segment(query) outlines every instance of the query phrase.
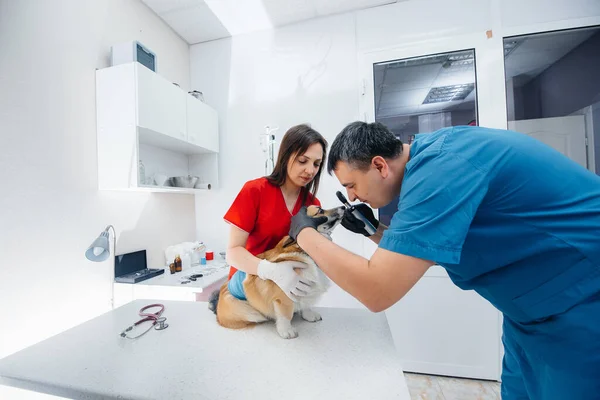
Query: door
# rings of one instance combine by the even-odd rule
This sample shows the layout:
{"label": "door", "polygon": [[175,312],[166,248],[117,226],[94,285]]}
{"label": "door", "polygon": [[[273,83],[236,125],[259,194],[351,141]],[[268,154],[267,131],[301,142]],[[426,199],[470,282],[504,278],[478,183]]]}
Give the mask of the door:
{"label": "door", "polygon": [[527,134],[539,140],[570,158],[587,169],[588,167],[586,137],[586,129],[585,118],[582,114],[573,116],[533,119],[513,121],[508,121],[508,128],[514,131]]}
{"label": "door", "polygon": [[189,142],[215,152],[219,152],[218,129],[218,115],[216,111],[195,97],[189,95],[187,98],[187,133]]}
{"label": "door", "polygon": [[[477,89],[475,49],[469,48],[478,42],[474,39],[470,46],[458,47],[443,44],[367,53],[363,56],[362,73],[364,88],[360,93],[361,109],[364,120],[381,122],[405,143],[410,144],[415,137],[448,126],[480,124]],[[499,379],[501,362],[501,315],[491,304],[472,291],[463,291],[454,285],[442,266],[433,266],[406,296],[385,312],[404,370],[408,372],[483,379]],[[489,121],[500,119],[502,113],[493,114],[497,108],[491,96],[484,96],[485,118]],[[396,211],[398,198],[377,212],[380,220],[387,225]],[[365,257],[370,258],[377,247],[368,241],[363,246]]]}

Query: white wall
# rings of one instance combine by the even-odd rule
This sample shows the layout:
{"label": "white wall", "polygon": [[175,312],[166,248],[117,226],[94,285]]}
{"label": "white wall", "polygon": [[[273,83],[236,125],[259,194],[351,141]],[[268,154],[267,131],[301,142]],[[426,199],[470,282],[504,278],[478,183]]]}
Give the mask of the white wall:
{"label": "white wall", "polygon": [[[217,41],[191,47],[192,88],[203,91],[206,102],[218,110],[220,118],[220,163],[219,190],[197,196],[197,230],[199,238],[215,245],[220,249],[226,245],[227,226],[221,219],[245,181],[264,175],[263,158],[258,136],[264,131],[264,125],[276,125],[280,127],[277,137],[278,142],[288,128],[296,124],[308,122],[331,142],[335,136],[348,122],[357,118],[356,71],[354,36],[354,21],[351,15],[344,16],[313,21],[272,31],[265,31]],[[338,205],[338,201],[330,188],[336,181],[325,173],[322,179],[322,189],[318,195],[324,205]]]}
{"label": "white wall", "polygon": [[[349,122],[357,118],[358,102],[355,83],[357,75],[354,15],[346,15],[311,21],[274,30],[254,33],[192,46],[190,52],[192,76],[192,88],[203,92],[206,102],[218,110],[220,119],[219,189],[205,194],[198,195],[196,201],[197,238],[210,244],[216,250],[225,250],[229,226],[221,219],[245,181],[264,175],[264,161],[258,138],[266,125],[276,125],[280,127],[277,137],[278,142],[289,127],[307,122],[324,135],[330,144],[338,132]],[[335,179],[324,173],[318,197],[325,207],[340,205],[334,191],[342,188]],[[342,228],[333,234],[337,241],[341,237],[349,247],[358,252],[362,251],[362,239],[350,234]],[[352,299],[344,303],[350,306],[359,306],[358,302]],[[329,296],[345,296],[334,289]]]}
{"label": "white wall", "polygon": [[491,27],[491,1],[473,0],[421,0],[402,2],[386,6],[367,9],[356,13],[357,29],[356,41],[359,51],[369,51],[383,48],[399,46],[404,47],[423,41],[444,39],[452,37],[458,37],[475,32],[484,32]]}
{"label": "white wall", "polygon": [[0,223],[0,304],[4,304],[0,334],[0,358],[109,310],[111,262],[91,263],[84,258],[85,249],[107,224],[114,224],[118,235],[117,248],[119,253],[144,248],[148,250],[150,267],[162,265],[163,249],[170,244],[194,239],[194,201],[192,196],[115,192],[98,192],[97,186],[95,100],[95,69],[109,66],[110,44],[137,38],[158,54],[160,73],[184,87],[189,88],[189,46],[138,0],[69,1],[0,0]]}

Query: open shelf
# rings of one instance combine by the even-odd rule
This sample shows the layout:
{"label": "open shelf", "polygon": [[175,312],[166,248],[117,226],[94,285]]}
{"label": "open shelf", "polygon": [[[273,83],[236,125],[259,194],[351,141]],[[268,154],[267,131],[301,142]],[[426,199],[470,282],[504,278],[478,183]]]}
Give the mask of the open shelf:
{"label": "open shelf", "polygon": [[[199,182],[212,185],[213,190],[218,184],[218,161],[219,141],[217,112],[206,104],[139,63],[135,62],[96,70],[98,173],[99,188],[103,190],[135,190],[153,192],[195,194],[205,192],[210,189],[185,188],[153,185],[156,177],[164,178],[190,175],[199,177]],[[140,172],[143,163],[145,173]]]}
{"label": "open shelf", "polygon": [[213,151],[204,148],[200,146],[181,139],[163,134],[143,127],[138,127],[138,138],[140,144],[145,144],[171,151],[177,153],[188,155],[214,153]]}
{"label": "open shelf", "polygon": [[185,188],[167,186],[145,185],[139,185],[138,188],[139,191],[151,192],[166,193],[170,193],[193,194],[197,194],[205,192],[210,189]]}

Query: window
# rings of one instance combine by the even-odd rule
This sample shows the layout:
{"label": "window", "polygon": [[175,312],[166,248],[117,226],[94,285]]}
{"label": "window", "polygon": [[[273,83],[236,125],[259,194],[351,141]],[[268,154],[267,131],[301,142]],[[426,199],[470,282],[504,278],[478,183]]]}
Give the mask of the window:
{"label": "window", "polygon": [[600,173],[600,27],[593,27],[504,38],[504,58],[505,66],[508,128],[534,137],[553,147],[591,171]]}
{"label": "window", "polygon": [[[375,120],[384,124],[403,142],[411,144],[417,134],[429,133],[448,126],[477,124],[477,112],[475,68],[475,50],[459,51],[392,61],[374,64],[375,112]],[[389,225],[391,218],[397,209],[398,199],[379,210],[379,217],[384,224]]]}

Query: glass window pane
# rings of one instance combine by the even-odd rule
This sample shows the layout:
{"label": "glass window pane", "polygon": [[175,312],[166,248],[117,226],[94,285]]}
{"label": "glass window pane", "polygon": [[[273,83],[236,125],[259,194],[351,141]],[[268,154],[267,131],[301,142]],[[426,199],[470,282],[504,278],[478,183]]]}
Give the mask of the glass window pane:
{"label": "glass window pane", "polygon": [[[475,53],[472,49],[379,63],[374,65],[375,111],[375,120],[384,124],[402,141],[410,144],[417,134],[432,132],[444,127],[460,125],[477,125],[477,110],[475,72]],[[389,225],[392,216],[397,209],[398,198],[379,210],[379,217],[384,224]]]}
{"label": "glass window pane", "polygon": [[593,27],[504,38],[504,60],[505,64],[508,128],[534,137],[551,146],[593,172],[600,173],[600,27]]}

